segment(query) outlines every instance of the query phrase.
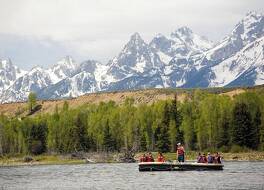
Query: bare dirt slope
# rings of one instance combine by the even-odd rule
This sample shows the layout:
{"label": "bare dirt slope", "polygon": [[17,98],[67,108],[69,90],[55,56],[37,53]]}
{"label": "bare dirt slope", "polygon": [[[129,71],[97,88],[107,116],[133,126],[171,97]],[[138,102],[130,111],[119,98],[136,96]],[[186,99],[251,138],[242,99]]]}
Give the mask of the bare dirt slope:
{"label": "bare dirt slope", "polygon": [[[39,112],[46,113],[51,113],[55,110],[56,104],[60,109],[65,101],[69,102],[69,107],[72,108],[80,106],[86,104],[97,104],[101,102],[105,102],[114,101],[118,104],[122,104],[128,98],[132,98],[135,100],[135,104],[145,103],[150,104],[159,100],[173,99],[177,92],[177,99],[180,101],[184,101],[188,94],[191,90],[187,90],[157,89],[149,89],[147,90],[124,91],[116,92],[94,93],[81,96],[77,98],[61,100],[48,100],[38,101],[38,105],[39,104],[43,106]],[[26,102],[22,103],[16,103],[0,104],[0,114],[3,114],[13,116],[17,115],[22,116],[27,113],[27,103]],[[219,94],[227,95],[231,97],[238,94],[245,92],[245,89],[236,89],[223,93]]]}

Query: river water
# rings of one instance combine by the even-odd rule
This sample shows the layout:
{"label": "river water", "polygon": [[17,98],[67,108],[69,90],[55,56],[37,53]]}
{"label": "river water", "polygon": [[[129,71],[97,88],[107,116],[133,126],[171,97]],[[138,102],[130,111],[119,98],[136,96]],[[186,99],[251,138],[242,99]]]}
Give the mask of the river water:
{"label": "river water", "polygon": [[264,189],[264,162],[224,162],[225,166],[223,171],[181,171],[159,172],[138,172],[138,164],[92,164],[70,165],[53,165],[31,166],[7,167],[0,167],[0,189],[43,189],[47,190],[52,189],[104,189],[108,190],[115,189],[145,189],[143,190],[152,189],[229,189]]}

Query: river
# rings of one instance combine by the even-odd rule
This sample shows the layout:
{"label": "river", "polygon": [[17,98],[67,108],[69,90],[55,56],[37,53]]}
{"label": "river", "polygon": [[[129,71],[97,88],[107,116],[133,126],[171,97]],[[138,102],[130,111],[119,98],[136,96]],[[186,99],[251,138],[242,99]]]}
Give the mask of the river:
{"label": "river", "polygon": [[8,167],[0,167],[0,189],[74,189],[104,189],[108,190],[115,189],[142,189],[146,190],[151,189],[226,189],[264,189],[264,162],[224,162],[225,166],[223,171],[182,171],[160,172],[139,172],[137,164],[92,164],[70,165],[48,165],[30,166]]}

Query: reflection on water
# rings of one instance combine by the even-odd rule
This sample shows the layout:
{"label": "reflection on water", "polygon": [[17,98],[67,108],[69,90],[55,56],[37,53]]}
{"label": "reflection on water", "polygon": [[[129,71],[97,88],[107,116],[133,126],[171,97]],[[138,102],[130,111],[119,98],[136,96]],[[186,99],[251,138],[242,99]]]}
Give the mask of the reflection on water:
{"label": "reflection on water", "polygon": [[223,171],[185,171],[163,172],[138,172],[138,168],[137,164],[108,164],[74,165],[60,165],[40,166],[6,167],[0,168],[0,189],[108,189],[137,189],[141,188],[145,190],[150,189],[234,189],[264,189],[264,162],[225,162],[225,166]]}

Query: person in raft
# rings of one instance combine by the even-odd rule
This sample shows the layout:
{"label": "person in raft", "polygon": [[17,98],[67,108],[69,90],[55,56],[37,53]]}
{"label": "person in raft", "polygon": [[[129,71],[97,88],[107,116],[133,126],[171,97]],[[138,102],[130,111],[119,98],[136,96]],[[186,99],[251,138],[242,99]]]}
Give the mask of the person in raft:
{"label": "person in raft", "polygon": [[161,152],[158,152],[157,162],[165,162],[165,158]]}
{"label": "person in raft", "polygon": [[154,162],[154,159],[151,152],[149,152],[146,158],[146,161],[149,162]]}
{"label": "person in raft", "polygon": [[207,163],[207,159],[205,154],[201,155],[200,151],[198,154],[197,161],[197,163]]}
{"label": "person in raft", "polygon": [[206,154],[204,152],[202,156],[203,163],[207,163],[208,162],[207,159]]}
{"label": "person in raft", "polygon": [[207,156],[208,154],[207,159],[208,163],[213,163],[214,162],[214,158],[210,153],[209,151],[208,153]]}
{"label": "person in raft", "polygon": [[177,146],[177,153],[178,161],[180,162],[184,162],[184,156],[185,152],[184,147],[180,144],[182,143],[178,143]]}
{"label": "person in raft", "polygon": [[197,158],[197,163],[203,163],[203,158],[200,152],[199,151]]}
{"label": "person in raft", "polygon": [[216,151],[214,158],[214,163],[219,164],[223,163],[221,161],[221,157],[219,153],[217,152]]}
{"label": "person in raft", "polygon": [[147,160],[146,155],[144,153],[140,158],[140,162],[146,162]]}

